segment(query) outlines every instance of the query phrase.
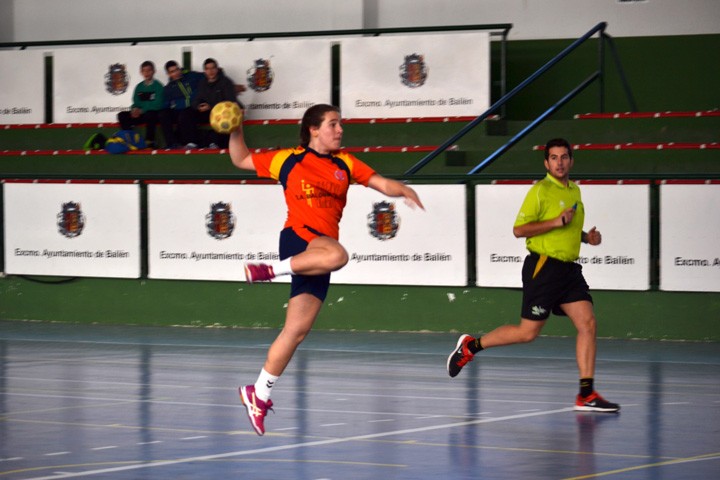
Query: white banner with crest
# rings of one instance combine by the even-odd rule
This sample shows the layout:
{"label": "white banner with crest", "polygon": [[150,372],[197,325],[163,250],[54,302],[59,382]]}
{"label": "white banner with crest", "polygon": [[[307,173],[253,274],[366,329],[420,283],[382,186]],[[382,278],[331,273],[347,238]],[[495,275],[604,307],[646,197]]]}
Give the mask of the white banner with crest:
{"label": "white banner with crest", "polygon": [[245,106],[246,119],[300,119],[307,108],[318,103],[331,104],[331,41],[326,39],[298,39],[294,40],[266,40],[204,43],[191,44],[193,70],[203,71],[203,61],[208,58],[213,58],[235,84],[243,84],[247,89],[237,97]]}
{"label": "white banner with crest", "polygon": [[[647,290],[650,286],[650,262],[649,185],[587,184],[579,182],[586,214],[584,225],[585,232],[595,225],[602,235],[602,243],[598,246],[582,245],[578,261],[582,266],[584,275],[591,289],[624,290]],[[524,238],[514,238],[513,225],[521,205],[531,184],[521,185],[476,185],[476,273],[478,286],[506,287],[522,287],[521,270],[527,251]]]}
{"label": "white banner with crest", "polygon": [[[243,263],[257,261],[266,262],[278,259],[278,237],[284,223],[286,210],[281,185],[195,184],[149,184],[148,189],[148,262],[150,278],[245,281]],[[275,281],[288,281],[290,277],[281,277]]]}
{"label": "white banner with crest", "polygon": [[387,118],[479,115],[490,107],[490,62],[489,35],[486,31],[477,33],[347,38],[341,40],[341,109],[345,118]]}
{"label": "white banner with crest", "polygon": [[363,284],[459,286],[467,285],[467,248],[465,206],[465,187],[461,185],[413,185],[427,210],[414,209],[407,205],[402,198],[390,198],[372,189],[353,184],[348,194],[348,201],[340,226],[340,241],[349,253],[349,263],[342,269],[332,274],[332,283]]}
{"label": "white banner with crest", "polygon": [[660,289],[667,291],[689,291],[720,292],[720,220],[717,215],[720,210],[720,184],[716,182],[712,184],[699,184],[688,181],[660,185]]}
{"label": "white banner with crest", "polygon": [[[270,262],[278,259],[279,233],[285,221],[286,209],[281,185],[236,185],[150,184],[148,190],[149,278],[219,280],[244,280],[243,263],[250,261]],[[428,210],[411,209],[400,199],[386,197],[375,190],[352,184],[348,193],[348,200],[340,227],[340,240],[350,255],[349,263],[341,270],[332,274],[332,283],[367,284],[435,285],[461,286],[466,284],[466,239],[464,186],[458,185],[414,185]],[[274,281],[289,282],[288,275]]]}
{"label": "white banner with crest", "polygon": [[168,45],[134,46],[109,46],[56,49],[53,54],[54,58],[53,76],[54,100],[53,109],[54,123],[90,123],[117,122],[117,113],[130,108],[135,86],[143,80],[140,70],[141,63],[147,60],[154,62],[156,70],[155,78],[165,85],[168,79],[163,66],[169,60],[174,60],[182,66],[182,48],[178,43]]}
{"label": "white banner with crest", "polygon": [[0,124],[31,124],[42,123],[44,119],[44,53],[39,50],[24,50],[22,51],[0,51],[0,78]]}
{"label": "white banner with crest", "polygon": [[8,182],[4,186],[5,254],[5,269],[7,273],[21,275],[52,275],[90,277],[140,278],[140,186],[132,183],[107,184],[95,183],[36,183],[28,182]]}

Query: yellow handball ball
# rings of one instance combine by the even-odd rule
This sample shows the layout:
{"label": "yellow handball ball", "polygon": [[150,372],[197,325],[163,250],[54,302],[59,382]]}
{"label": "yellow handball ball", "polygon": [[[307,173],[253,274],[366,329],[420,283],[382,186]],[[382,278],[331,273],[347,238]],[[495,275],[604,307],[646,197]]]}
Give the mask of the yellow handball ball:
{"label": "yellow handball ball", "polygon": [[213,130],[221,134],[229,134],[240,126],[242,119],[242,112],[239,106],[236,102],[228,101],[223,101],[215,105],[212,109],[210,115],[210,124]]}

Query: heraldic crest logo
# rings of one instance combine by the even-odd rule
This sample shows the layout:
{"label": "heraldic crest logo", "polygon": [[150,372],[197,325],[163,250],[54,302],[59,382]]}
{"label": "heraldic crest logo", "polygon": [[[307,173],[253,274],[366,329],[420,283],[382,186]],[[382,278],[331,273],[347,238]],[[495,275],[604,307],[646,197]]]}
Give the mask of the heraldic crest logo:
{"label": "heraldic crest logo", "polygon": [[210,212],[206,216],[206,226],[208,235],[218,240],[229,238],[233,233],[235,226],[235,217],[231,209],[231,205],[228,203],[222,202],[212,203]]}
{"label": "heraldic crest logo", "polygon": [[415,88],[420,87],[425,84],[428,74],[428,68],[424,60],[424,56],[413,52],[413,54],[405,56],[403,64],[399,67],[400,71],[400,76],[402,83],[410,88]]}
{"label": "heraldic crest logo", "polygon": [[270,61],[266,59],[257,59],[251,68],[247,70],[247,82],[249,87],[256,92],[263,92],[270,89],[274,78],[274,72],[270,66]]}
{"label": "heraldic crest logo", "polygon": [[74,238],[80,236],[85,226],[85,216],[82,211],[80,203],[75,202],[71,202],[63,203],[61,207],[61,212],[57,214],[57,224],[60,234],[68,238]]}
{"label": "heraldic crest logo", "polygon": [[126,65],[118,63],[109,66],[109,70],[105,75],[105,87],[107,92],[113,95],[121,95],[127,91],[129,84],[129,77],[126,69]]}
{"label": "heraldic crest logo", "polygon": [[373,211],[367,216],[368,220],[369,233],[374,237],[382,241],[394,238],[397,234],[400,221],[396,212],[394,203],[385,201],[373,203]]}

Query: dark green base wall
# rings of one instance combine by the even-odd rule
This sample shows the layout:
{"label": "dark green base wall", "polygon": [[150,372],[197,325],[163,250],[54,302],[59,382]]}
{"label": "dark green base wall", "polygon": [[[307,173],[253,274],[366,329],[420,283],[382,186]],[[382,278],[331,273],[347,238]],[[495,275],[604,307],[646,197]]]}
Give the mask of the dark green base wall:
{"label": "dark green base wall", "polygon": [[[125,324],[156,326],[275,328],[282,327],[288,290],[287,284],[248,285],[244,283],[220,282],[106,279],[78,279],[62,283],[42,283],[21,277],[9,276],[0,280],[0,320],[11,320]],[[473,333],[486,332],[499,325],[518,322],[521,293],[518,289],[334,285],[314,328],[323,330],[468,332]],[[667,340],[720,341],[720,293],[595,291],[594,296],[601,337]],[[576,332],[567,318],[551,317],[544,330],[544,335],[569,336]]]}

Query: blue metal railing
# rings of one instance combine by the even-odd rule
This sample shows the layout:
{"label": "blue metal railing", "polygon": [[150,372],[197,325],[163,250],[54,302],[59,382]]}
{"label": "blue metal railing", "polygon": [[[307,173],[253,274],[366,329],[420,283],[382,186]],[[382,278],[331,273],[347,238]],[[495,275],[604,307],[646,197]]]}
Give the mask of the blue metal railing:
{"label": "blue metal railing", "polygon": [[[575,41],[534,73],[502,97],[486,111],[472,121],[457,133],[423,158],[405,172],[405,175],[413,175],[456,142],[483,121],[498,111],[512,98],[548,71],[595,34],[600,32],[600,38],[599,69],[549,109],[542,114],[526,128],[513,138],[505,145],[492,154],[468,173],[469,175],[477,173],[494,161],[533,129],[594,81],[604,77],[604,50],[602,44],[610,37],[605,34],[607,22],[601,22]],[[636,110],[633,100],[628,88],[625,88],[632,106]],[[601,91],[601,111],[604,107],[604,99]],[[613,55],[617,56],[613,46]],[[619,68],[619,62],[616,57],[616,62]]]}

